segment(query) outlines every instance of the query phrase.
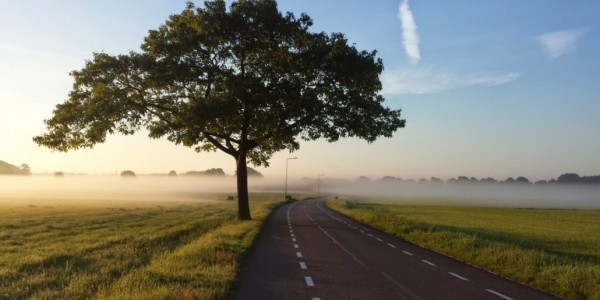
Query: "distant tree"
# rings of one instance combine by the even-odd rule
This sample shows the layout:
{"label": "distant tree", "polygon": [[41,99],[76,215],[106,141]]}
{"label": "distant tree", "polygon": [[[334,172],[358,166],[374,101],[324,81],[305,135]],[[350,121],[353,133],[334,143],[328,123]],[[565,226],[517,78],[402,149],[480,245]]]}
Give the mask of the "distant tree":
{"label": "distant tree", "polygon": [[58,172],[54,172],[54,176],[59,177],[63,177],[65,175],[64,172],[60,171],[56,171]]}
{"label": "distant tree", "polygon": [[444,183],[443,180],[442,180],[439,178],[435,177],[431,177],[430,182],[430,183],[435,184],[442,184]]}
{"label": "distant tree", "polygon": [[120,176],[125,177],[136,177],[136,176],[135,172],[134,172],[130,170],[125,170],[120,173]]}
{"label": "distant tree", "polygon": [[479,182],[486,183],[495,183],[499,182],[495,179],[491,177],[487,177],[487,178],[480,179],[482,180]]}
{"label": "distant tree", "polygon": [[170,16],[168,21],[156,30],[151,30],[141,46],[141,53],[113,56],[99,52],[80,70],[71,72],[75,82],[67,100],[57,106],[51,119],[46,120],[47,133],[33,138],[36,143],[61,151],[91,147],[105,141],[107,134],[120,133],[128,135],[144,127],[152,138],[165,137],[173,143],[193,147],[198,151],[221,150],[235,159],[238,191],[238,219],[251,219],[248,198],[247,163],[267,166],[272,155],[278,151],[299,149],[299,140],[314,140],[323,138],[332,143],[343,137],[357,137],[373,143],[380,136],[391,137],[394,132],[405,125],[399,110],[392,110],[383,106],[382,86],[379,76],[383,70],[383,61],[376,57],[376,51],[359,51],[341,34],[313,33],[309,31],[313,23],[310,17],[304,14],[297,18],[292,13],[280,14],[275,0],[248,0],[232,1],[229,10],[224,0],[204,1],[204,8],[197,8],[190,1],[183,12]]}
{"label": "distant tree", "polygon": [[578,183],[581,181],[581,177],[578,174],[574,173],[566,173],[561,175],[557,178],[557,182],[563,184],[571,184]]}
{"label": "distant tree", "polygon": [[516,180],[514,178],[510,177],[508,178],[503,182],[506,183],[511,184],[516,182]]}
{"label": "distant tree", "polygon": [[548,184],[548,181],[544,180],[541,180],[537,181],[533,184],[538,185],[544,185]]}
{"label": "distant tree", "polygon": [[171,170],[168,174],[168,176],[173,176],[173,177],[177,176],[177,172],[175,170]]}
{"label": "distant tree", "polygon": [[24,163],[20,165],[20,168],[23,174],[28,175],[32,174],[31,173],[31,169],[29,165],[25,163]]}
{"label": "distant tree", "polygon": [[355,181],[359,183],[368,183],[372,182],[371,178],[370,178],[366,176],[359,176]]}
{"label": "distant tree", "polygon": [[395,183],[402,182],[402,179],[397,177],[391,176],[385,176],[377,180],[378,182],[389,183]]}
{"label": "distant tree", "polygon": [[531,182],[526,177],[520,176],[515,180],[517,182],[515,183],[526,184],[531,184]]}
{"label": "distant tree", "polygon": [[428,183],[428,180],[424,178],[420,178],[418,182],[422,184],[424,184]]}

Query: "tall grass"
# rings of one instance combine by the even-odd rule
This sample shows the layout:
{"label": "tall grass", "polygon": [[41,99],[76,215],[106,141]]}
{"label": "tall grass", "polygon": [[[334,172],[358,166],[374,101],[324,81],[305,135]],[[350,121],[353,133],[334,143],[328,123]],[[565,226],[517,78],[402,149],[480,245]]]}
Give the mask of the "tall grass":
{"label": "tall grass", "polygon": [[250,196],[254,221],[244,222],[235,221],[236,206],[234,201],[225,201],[174,203],[135,203],[128,205],[102,205],[8,206],[0,206],[0,299],[224,299],[235,279],[240,261],[272,207],[282,198],[278,195],[256,194]]}
{"label": "tall grass", "polygon": [[568,299],[600,299],[600,211],[550,210],[524,209],[427,206],[414,206],[349,202],[345,200],[329,200],[328,206],[356,220],[419,245],[448,255],[511,279]]}

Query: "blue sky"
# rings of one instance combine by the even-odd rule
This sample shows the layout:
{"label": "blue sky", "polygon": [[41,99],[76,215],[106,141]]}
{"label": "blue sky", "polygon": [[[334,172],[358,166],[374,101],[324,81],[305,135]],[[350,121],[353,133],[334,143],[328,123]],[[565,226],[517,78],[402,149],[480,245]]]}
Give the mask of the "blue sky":
{"label": "blue sky", "polygon": [[[305,12],[314,19],[313,31],[342,32],[360,49],[377,49],[386,66],[382,79],[387,106],[401,108],[408,127],[399,131],[390,139],[382,139],[372,144],[350,138],[334,144],[319,141],[302,143],[300,151],[290,154],[300,158],[290,163],[291,177],[312,177],[324,173],[331,177],[355,178],[363,174],[375,178],[388,175],[406,178],[471,176],[503,178],[522,175],[532,179],[548,179],[569,171],[584,175],[600,174],[600,5],[600,1],[437,1],[283,0],[278,2],[282,11]],[[90,150],[81,150],[63,154],[40,148],[31,141],[31,137],[44,132],[43,119],[51,117],[52,108],[66,98],[72,83],[69,72],[80,68],[93,52],[119,54],[138,49],[148,30],[157,28],[169,15],[182,11],[186,1],[159,0],[147,1],[50,1],[4,1],[0,3],[0,120],[0,159],[16,164],[27,162],[35,172],[55,172],[113,173],[118,170],[131,169],[139,173],[198,170],[220,167],[233,174],[234,162],[229,156],[218,153],[196,153],[190,149],[172,145],[165,141],[148,140],[144,135],[110,137],[106,143]],[[279,177],[284,174],[286,151],[273,156],[270,168],[259,170],[269,177]]]}

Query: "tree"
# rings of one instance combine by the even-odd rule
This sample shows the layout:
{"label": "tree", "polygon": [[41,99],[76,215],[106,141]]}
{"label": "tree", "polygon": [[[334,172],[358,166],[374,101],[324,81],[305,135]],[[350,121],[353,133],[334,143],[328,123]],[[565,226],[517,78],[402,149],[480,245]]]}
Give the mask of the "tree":
{"label": "tree", "polygon": [[136,175],[134,171],[129,170],[125,170],[120,173],[120,176],[125,177],[136,177]]}
{"label": "tree", "polygon": [[25,163],[22,163],[20,166],[20,170],[21,170],[23,174],[28,175],[32,174],[31,173],[31,169],[29,165]]}
{"label": "tree", "polygon": [[142,128],[147,129],[151,138],[165,137],[173,143],[195,148],[198,152],[222,150],[236,160],[238,203],[238,219],[251,219],[248,201],[247,163],[266,166],[273,153],[286,149],[292,151],[299,149],[299,140],[313,140],[321,138],[333,143],[342,137],[357,137],[373,143],[380,136],[389,137],[406,123],[400,116],[400,111],[384,107],[379,76],[383,69],[382,60],[376,57],[376,51],[359,51],[340,33],[313,33],[309,31],[313,21],[306,14],[296,17],[293,13],[281,14],[274,0],[257,0],[233,1],[228,11],[224,0],[205,1],[204,8],[197,8],[191,3],[179,14],[170,16],[166,23],[147,35],[140,51],[116,56],[96,52],[81,70],[72,72],[74,84],[67,100],[55,108],[51,119],[46,120],[47,132],[34,138],[36,143],[61,151],[89,147],[105,141],[106,135],[116,133],[131,134]]}

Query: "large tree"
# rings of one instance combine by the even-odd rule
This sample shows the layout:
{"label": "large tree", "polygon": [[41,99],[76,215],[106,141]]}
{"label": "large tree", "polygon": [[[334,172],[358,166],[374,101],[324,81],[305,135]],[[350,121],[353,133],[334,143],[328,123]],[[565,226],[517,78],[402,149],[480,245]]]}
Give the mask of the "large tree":
{"label": "large tree", "polygon": [[73,88],[65,102],[56,106],[52,118],[45,120],[48,132],[33,138],[36,143],[61,151],[93,146],[105,141],[107,133],[131,134],[144,127],[152,138],[166,137],[171,142],[195,148],[198,152],[221,150],[236,160],[238,200],[238,219],[250,219],[247,178],[247,163],[266,166],[273,153],[286,149],[292,151],[299,149],[299,139],[312,140],[323,138],[332,143],[342,137],[356,137],[372,142],[380,136],[389,137],[406,123],[400,117],[400,111],[384,107],[379,76],[384,66],[374,51],[359,51],[340,33],[313,33],[309,31],[312,21],[306,14],[296,17],[293,13],[281,14],[274,0],[242,0],[235,2],[227,9],[225,1],[205,1],[203,8],[197,8],[191,3],[179,14],[170,16],[166,23],[156,30],[150,30],[139,52],[115,56],[97,52],[82,69],[71,73],[74,78]]}

